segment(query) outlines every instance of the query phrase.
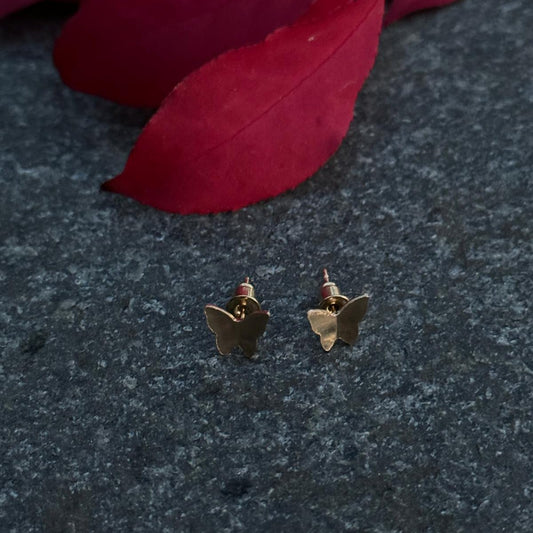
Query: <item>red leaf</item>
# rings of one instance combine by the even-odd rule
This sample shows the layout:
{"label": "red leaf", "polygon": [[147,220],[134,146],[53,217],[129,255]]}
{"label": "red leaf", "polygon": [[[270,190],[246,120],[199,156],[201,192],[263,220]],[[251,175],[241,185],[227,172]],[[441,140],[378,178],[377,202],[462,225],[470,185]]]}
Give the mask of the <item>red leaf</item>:
{"label": "red leaf", "polygon": [[458,0],[393,0],[391,5],[384,17],[384,24],[387,25],[403,17],[416,11],[443,6]]}
{"label": "red leaf", "polygon": [[270,32],[282,25],[290,24],[306,11],[313,0],[84,0],[77,14],[66,24],[56,44],[54,59],[57,67],[66,84],[77,90],[101,96],[127,105],[144,106],[156,106],[188,74],[209,60],[228,50],[261,41]]}
{"label": "red leaf", "polygon": [[182,213],[205,213],[233,210],[273,196],[296,186],[314,173],[337,149],[352,119],[354,101],[374,62],[383,15],[383,0],[318,0],[300,20],[291,27],[276,31],[260,44],[227,53],[196,71],[175,88],[146,127],[133,150],[122,174],[104,184],[104,189],[128,195],[144,203],[167,211]]}

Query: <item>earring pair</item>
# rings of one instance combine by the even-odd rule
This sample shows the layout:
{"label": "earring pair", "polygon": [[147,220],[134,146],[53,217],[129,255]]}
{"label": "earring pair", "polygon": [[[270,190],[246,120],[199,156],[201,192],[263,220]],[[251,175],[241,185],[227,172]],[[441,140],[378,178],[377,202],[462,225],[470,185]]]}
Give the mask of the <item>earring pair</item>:
{"label": "earring pair", "polygon": [[[240,284],[226,306],[225,310],[213,305],[205,305],[205,311],[208,327],[215,334],[217,348],[222,355],[228,355],[237,346],[241,348],[247,357],[251,357],[256,351],[258,338],[264,333],[270,315],[268,311],[264,311],[255,296],[255,290],[247,276],[244,282]],[[324,278],[320,291],[321,301],[318,309],[311,309],[306,313],[312,329],[320,338],[321,345],[325,351],[330,351],[338,338],[353,346],[357,339],[359,323],[366,313],[369,297],[367,293],[351,300],[342,294],[335,283],[331,282],[325,268],[323,272]]]}

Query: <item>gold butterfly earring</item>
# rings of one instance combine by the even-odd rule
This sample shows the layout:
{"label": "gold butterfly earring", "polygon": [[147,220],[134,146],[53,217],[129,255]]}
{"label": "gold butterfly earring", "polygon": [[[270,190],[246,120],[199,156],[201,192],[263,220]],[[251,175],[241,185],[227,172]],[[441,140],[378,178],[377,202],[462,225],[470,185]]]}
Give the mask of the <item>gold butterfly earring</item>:
{"label": "gold butterfly earring", "polygon": [[270,315],[268,311],[263,311],[258,301],[255,297],[255,290],[247,276],[244,282],[237,287],[235,293],[226,306],[226,310],[213,305],[205,305],[205,311],[208,328],[215,333],[217,347],[221,355],[228,355],[235,347],[239,346],[247,357],[251,357],[257,350],[257,338],[264,333]]}
{"label": "gold butterfly earring", "polygon": [[325,351],[330,351],[338,338],[351,345],[355,344],[358,336],[358,325],[366,313],[369,297],[367,293],[351,300],[341,294],[336,284],[329,281],[328,273],[325,268],[323,272],[324,280],[320,290],[321,298],[320,309],[313,309],[308,311],[307,315],[313,331],[320,336],[321,345]]}

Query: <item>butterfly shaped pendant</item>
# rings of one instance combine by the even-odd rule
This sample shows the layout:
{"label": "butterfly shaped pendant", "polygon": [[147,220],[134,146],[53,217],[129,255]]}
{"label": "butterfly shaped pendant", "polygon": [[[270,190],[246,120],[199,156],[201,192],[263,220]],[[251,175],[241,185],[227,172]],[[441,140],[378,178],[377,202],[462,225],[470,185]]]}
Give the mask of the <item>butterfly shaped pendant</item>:
{"label": "butterfly shaped pendant", "polygon": [[237,318],[227,311],[213,305],[205,305],[205,311],[207,322],[209,329],[215,333],[216,337],[216,344],[219,351],[222,355],[228,355],[237,346],[241,348],[246,356],[250,357],[255,353],[257,346],[257,340],[265,331],[268,320],[270,315],[268,311],[255,311],[246,315],[242,318]]}
{"label": "butterfly shaped pendant", "polygon": [[363,319],[367,309],[369,297],[366,294],[346,302],[337,310],[329,308],[327,309],[315,309],[309,310],[307,315],[313,331],[320,336],[321,344],[324,350],[329,352],[338,338],[353,346],[357,339],[359,331],[358,326],[359,322]]}

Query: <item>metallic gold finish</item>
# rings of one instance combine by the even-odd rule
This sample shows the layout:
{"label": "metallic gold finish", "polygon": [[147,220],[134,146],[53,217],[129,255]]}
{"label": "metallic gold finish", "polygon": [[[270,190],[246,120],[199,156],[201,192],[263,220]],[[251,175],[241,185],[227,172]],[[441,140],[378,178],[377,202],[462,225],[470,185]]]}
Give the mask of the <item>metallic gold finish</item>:
{"label": "metallic gold finish", "polygon": [[229,301],[225,310],[213,305],[205,305],[205,313],[209,329],[215,333],[217,348],[222,355],[228,355],[235,347],[240,346],[247,357],[251,357],[257,350],[257,338],[264,333],[269,316],[269,311],[262,311],[259,303],[255,296],[255,291],[247,276],[244,282],[238,286],[233,297]]}
{"label": "metallic gold finish", "polygon": [[244,282],[239,285],[235,291],[235,293],[226,306],[226,310],[237,318],[242,318],[251,313],[260,311],[261,307],[255,296],[255,289],[250,283],[249,277],[246,277]]}
{"label": "metallic gold finish", "polygon": [[341,294],[336,284],[329,281],[329,277],[326,269],[324,269],[324,282],[320,291],[321,298],[320,309],[309,310],[307,314],[312,330],[320,336],[321,345],[325,351],[330,351],[338,338],[351,345],[355,344],[358,336],[358,324],[366,313],[369,297],[367,293],[351,300]]}

